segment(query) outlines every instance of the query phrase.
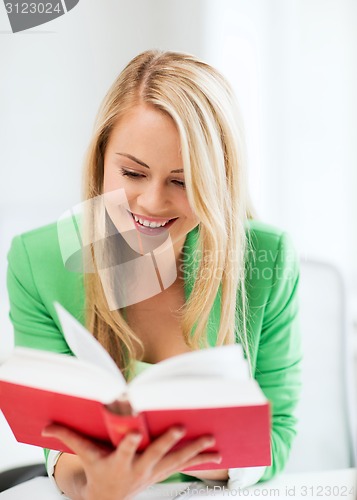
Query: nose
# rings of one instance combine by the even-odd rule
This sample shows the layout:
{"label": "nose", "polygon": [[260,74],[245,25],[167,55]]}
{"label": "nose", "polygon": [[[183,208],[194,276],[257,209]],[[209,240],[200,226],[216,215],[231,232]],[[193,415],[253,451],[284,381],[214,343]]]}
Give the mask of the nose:
{"label": "nose", "polygon": [[158,217],[166,211],[170,204],[170,200],[167,186],[166,186],[159,180],[156,181],[152,180],[147,182],[146,186],[143,188],[137,198],[138,207],[142,208],[145,215]]}

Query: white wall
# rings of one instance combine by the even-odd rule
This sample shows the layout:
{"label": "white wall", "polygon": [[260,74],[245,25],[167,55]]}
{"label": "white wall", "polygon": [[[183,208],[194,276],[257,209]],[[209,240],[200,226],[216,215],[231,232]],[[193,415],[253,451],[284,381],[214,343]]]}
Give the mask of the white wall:
{"label": "white wall", "polygon": [[[284,63],[285,71],[279,87],[282,96],[280,102],[281,119],[280,126],[282,147],[278,159],[280,194],[277,221],[294,229],[294,235],[303,252],[335,262],[349,274],[357,272],[356,247],[356,222],[357,208],[355,195],[357,183],[356,171],[357,159],[356,133],[357,127],[357,68],[355,62],[357,58],[357,3],[350,0],[335,1],[331,0],[296,1],[281,17],[272,18],[271,23],[280,37],[274,40],[272,48],[276,51],[278,63]],[[278,28],[283,25],[284,31]]]}
{"label": "white wall", "polygon": [[261,218],[289,230],[301,254],[330,261],[336,264],[356,281],[357,271],[357,232],[356,227],[357,203],[355,194],[357,186],[357,146],[356,141],[357,119],[357,3],[353,0],[236,0],[209,0],[209,54],[211,61],[229,77],[241,99],[246,124],[250,159],[251,190]]}
{"label": "white wall", "polygon": [[272,204],[271,196],[267,187],[266,153],[264,149],[264,136],[266,132],[263,128],[264,84],[266,77],[266,63],[269,53],[267,43],[270,37],[268,21],[269,2],[250,0],[207,0],[206,44],[206,57],[209,62],[220,70],[228,79],[232,85],[237,96],[243,118],[248,152],[248,171],[250,183],[250,188],[256,210],[266,219],[270,219],[269,208]]}

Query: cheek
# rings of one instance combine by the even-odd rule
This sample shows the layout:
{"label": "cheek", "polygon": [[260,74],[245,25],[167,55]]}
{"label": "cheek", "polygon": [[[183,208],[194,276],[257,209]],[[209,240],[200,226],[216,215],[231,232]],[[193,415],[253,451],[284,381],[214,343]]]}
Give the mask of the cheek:
{"label": "cheek", "polygon": [[187,197],[185,197],[185,199],[181,201],[181,205],[180,203],[182,213],[183,213],[188,220],[197,224],[199,223],[199,219],[198,218],[191,208],[188,202]]}
{"label": "cheek", "polygon": [[103,192],[108,192],[116,190],[116,189],[125,188],[126,193],[127,191],[127,187],[124,181],[122,176],[117,172],[109,168],[108,169],[104,169],[103,188]]}
{"label": "cheek", "polygon": [[117,188],[118,187],[117,182],[117,180],[113,174],[113,172],[108,168],[104,168],[103,187],[103,192],[108,192],[113,190]]}
{"label": "cheek", "polygon": [[[103,189],[103,193],[107,193],[117,191],[118,199],[123,200],[127,203],[130,203],[137,198],[138,194],[135,184],[128,181],[118,173],[116,171],[114,174],[108,172],[108,175],[104,175]],[[124,190],[124,195],[122,194]]]}

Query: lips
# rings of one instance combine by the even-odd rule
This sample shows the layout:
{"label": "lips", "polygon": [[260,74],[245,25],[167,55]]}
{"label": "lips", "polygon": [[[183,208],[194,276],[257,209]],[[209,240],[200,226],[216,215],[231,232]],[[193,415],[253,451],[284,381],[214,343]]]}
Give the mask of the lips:
{"label": "lips", "polygon": [[[135,221],[141,223],[141,225],[144,225],[143,222],[153,223],[157,224],[161,224],[165,225],[172,221],[177,219],[177,217],[173,218],[156,218],[152,217],[144,216],[128,211],[131,214]],[[144,226],[147,227],[151,227],[149,226]]]}
{"label": "lips", "polygon": [[[148,235],[156,235],[161,233],[165,231],[172,226],[174,222],[178,219],[178,217],[169,219],[161,219],[149,217],[143,217],[138,214],[134,214],[128,211],[132,217],[136,228],[141,232]],[[162,226],[156,227],[145,226],[135,219],[134,215],[139,219],[143,221],[154,222],[159,224],[168,221],[167,223]]]}

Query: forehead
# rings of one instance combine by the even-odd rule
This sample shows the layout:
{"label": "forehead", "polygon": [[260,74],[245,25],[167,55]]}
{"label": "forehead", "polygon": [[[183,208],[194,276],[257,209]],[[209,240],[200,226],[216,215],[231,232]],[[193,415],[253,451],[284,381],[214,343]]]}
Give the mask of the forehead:
{"label": "forehead", "polygon": [[179,141],[179,134],[176,126],[172,118],[166,113],[152,106],[144,105],[138,105],[120,117],[115,124],[111,133],[111,139],[124,140],[128,140],[132,135],[137,136],[139,135],[143,137],[150,135],[159,135],[164,140],[172,140]]}
{"label": "forehead", "polygon": [[177,128],[172,118],[167,114],[151,106],[145,105],[140,105],[135,107],[121,117],[115,125],[110,135],[107,150],[110,153],[120,152],[132,155],[142,160],[150,165],[160,164],[162,159],[165,165],[177,167],[181,165],[180,138]]}

